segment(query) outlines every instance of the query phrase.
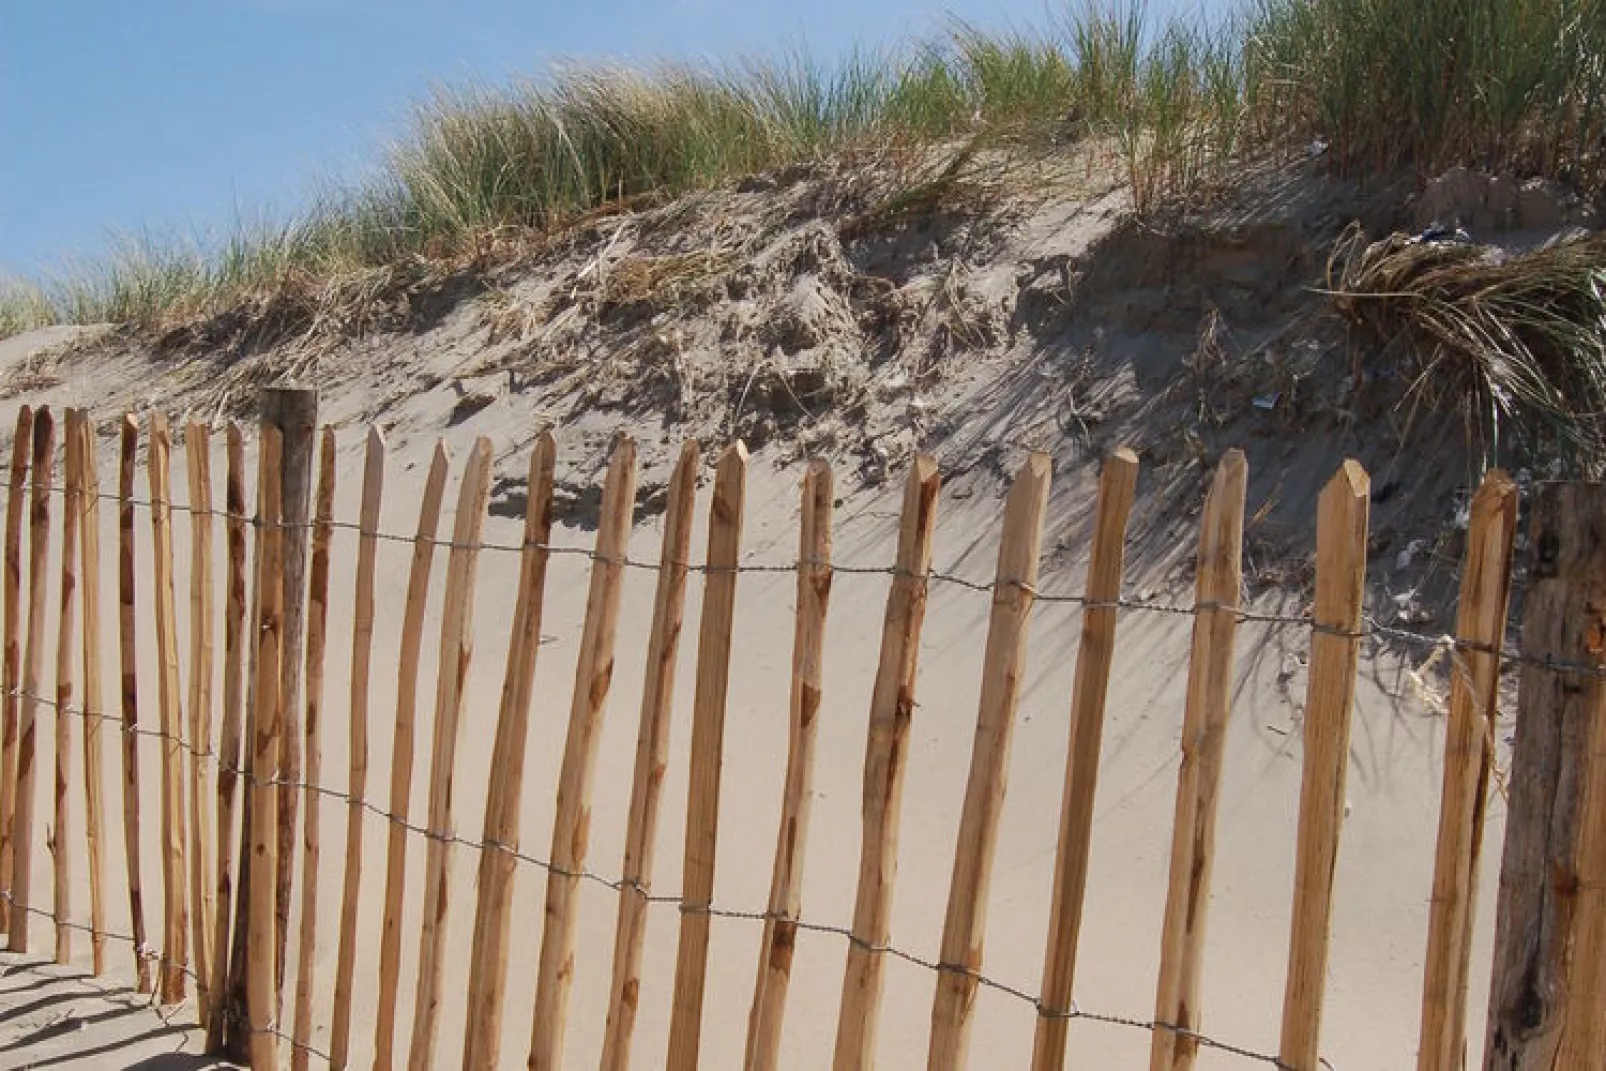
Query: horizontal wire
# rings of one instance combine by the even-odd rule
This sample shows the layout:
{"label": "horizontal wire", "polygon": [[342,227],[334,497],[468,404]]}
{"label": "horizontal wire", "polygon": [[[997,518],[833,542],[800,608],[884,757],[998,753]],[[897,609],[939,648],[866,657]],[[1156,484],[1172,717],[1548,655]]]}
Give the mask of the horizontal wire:
{"label": "horizontal wire", "polygon": [[[679,895],[653,893],[649,884],[632,877],[609,878],[588,868],[570,869],[494,839],[477,840],[451,831],[426,827],[347,791],[302,780],[278,777],[260,778],[243,767],[225,762],[213,751],[197,749],[183,738],[157,730],[127,725],[115,715],[92,711],[42,695],[13,689],[0,694],[33,701],[80,718],[112,723],[133,735],[157,738],[179,748],[196,758],[213,763],[220,772],[232,772],[254,788],[292,788],[357,806],[384,821],[427,840],[461,846],[472,851],[498,851],[549,874],[592,883],[610,891],[633,894],[647,904],[675,906],[682,915],[700,915],[736,921],[787,922],[800,931],[840,937],[868,953],[888,956],[935,973],[953,973],[1033,1007],[1040,1017],[1070,1020],[1082,1019],[1103,1024],[1173,1032],[1200,1045],[1280,1068],[1286,1067],[1277,1058],[1225,1042],[1174,1024],[1086,1012],[1075,1005],[1067,1009],[1052,1009],[1025,989],[997,980],[969,966],[928,959],[891,944],[868,942],[848,927],[811,921],[770,910],[756,911],[720,907],[712,903],[690,903]],[[63,919],[62,926],[133,944],[133,937],[101,931]],[[138,949],[141,958],[166,964],[162,953]],[[257,1032],[266,1031],[297,1046],[296,1040],[273,1028],[251,1028]],[[53,912],[18,904],[32,914],[54,919]],[[329,1056],[310,1046],[300,1046],[327,1062]],[[14,903],[10,890],[0,890],[0,899]],[[200,982],[194,971],[184,966],[185,974]]]}
{"label": "horizontal wire", "polygon": [[[832,575],[883,576],[932,582],[991,596],[1005,590],[1018,590],[1043,604],[1076,606],[1084,610],[1121,610],[1192,618],[1205,613],[1227,612],[1240,624],[1260,624],[1304,628],[1318,634],[1353,640],[1380,638],[1414,646],[1497,655],[1504,665],[1530,665],[1551,671],[1606,680],[1606,664],[1593,664],[1526,654],[1522,651],[1447,635],[1417,632],[1385,624],[1372,614],[1362,614],[1363,627],[1356,631],[1315,621],[1311,616],[1256,611],[1214,600],[1198,600],[1192,604],[1164,603],[1132,598],[1098,599],[1073,593],[1051,592],[1022,580],[976,581],[946,570],[932,569],[922,573],[891,566],[843,565],[824,559],[804,557],[784,562],[756,562],[727,566],[606,556],[588,548],[530,541],[519,543],[488,541],[462,542],[430,536],[371,531],[352,521],[261,522],[257,517],[219,509],[199,509],[171,502],[167,507],[175,511],[240,521],[258,529],[313,530],[327,523],[331,529],[355,532],[364,538],[400,544],[521,554],[528,550],[653,572],[672,566],[693,574],[794,574],[804,568],[828,570]],[[100,491],[96,497],[144,508],[155,507],[152,501]],[[64,486],[47,485],[50,492],[66,494]]]}

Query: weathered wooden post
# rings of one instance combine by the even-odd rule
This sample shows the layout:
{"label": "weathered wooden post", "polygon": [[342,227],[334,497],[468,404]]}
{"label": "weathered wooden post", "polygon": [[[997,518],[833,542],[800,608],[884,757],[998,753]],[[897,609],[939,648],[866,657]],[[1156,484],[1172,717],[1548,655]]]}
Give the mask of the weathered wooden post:
{"label": "weathered wooden post", "polygon": [[1511,1071],[1561,1067],[1576,1069],[1606,1067],[1606,1025],[1600,943],[1606,932],[1606,742],[1606,484],[1560,483],[1541,486],[1533,501],[1521,647],[1522,663],[1503,859],[1497,899],[1497,922],[1484,1068]]}

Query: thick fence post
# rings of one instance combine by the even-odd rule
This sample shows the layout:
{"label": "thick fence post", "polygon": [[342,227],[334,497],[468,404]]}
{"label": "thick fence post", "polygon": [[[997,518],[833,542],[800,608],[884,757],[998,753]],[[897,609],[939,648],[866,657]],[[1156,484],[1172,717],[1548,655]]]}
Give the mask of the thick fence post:
{"label": "thick fence post", "polygon": [[32,443],[33,408],[25,404],[18,409],[10,463],[5,527],[3,604],[4,616],[3,694],[0,698],[0,918],[9,932],[13,866],[12,841],[16,786],[16,761],[21,661],[20,638],[22,629],[21,596],[22,577],[21,540],[28,499],[25,486]]}
{"label": "thick fence post", "polygon": [[1605,1067],[1606,1045],[1597,1034],[1606,1015],[1599,988],[1601,946],[1579,943],[1601,938],[1606,844],[1602,843],[1601,811],[1606,808],[1606,647],[1606,484],[1542,484],[1532,503],[1529,566],[1521,640],[1522,665],[1500,884],[1484,1067],[1494,1071]]}
{"label": "thick fence post", "polygon": [[70,821],[70,791],[75,664],[74,633],[78,575],[78,540],[81,525],[82,485],[76,411],[64,410],[63,440],[65,461],[61,549],[61,577],[56,658],[54,827],[51,832],[50,845],[54,865],[53,914],[55,925],[55,959],[58,964],[68,964],[72,958],[71,887],[72,831]]}
{"label": "thick fence post", "polygon": [[890,934],[890,918],[896,873],[902,789],[914,702],[920,635],[925,613],[940,477],[935,459],[922,453],[912,461],[902,505],[895,567],[885,611],[879,661],[871,699],[863,787],[863,835],[855,905],[834,1050],[834,1071],[858,1071],[876,1066],[875,1049],[883,980],[883,948]]}
{"label": "thick fence post", "polygon": [[47,602],[50,505],[49,500],[54,472],[54,421],[48,408],[41,407],[34,416],[29,538],[29,614],[22,680],[22,696],[16,756],[16,794],[13,815],[13,878],[8,951],[27,953],[30,924],[33,832],[36,797],[37,720],[42,686]]}
{"label": "thick fence post", "polygon": [[1488,473],[1471,506],[1455,636],[1464,646],[1453,653],[1442,792],[1426,954],[1418,1071],[1460,1071],[1465,1066],[1468,972],[1480,857],[1491,770],[1500,670],[1498,652],[1504,641],[1511,584],[1512,552],[1518,509],[1517,488],[1503,472]]}
{"label": "thick fence post", "polygon": [[80,410],[77,426],[83,497],[81,518],[83,695],[86,714],[83,730],[85,788],[85,821],[91,900],[91,939],[94,974],[103,973],[106,938],[103,823],[104,819],[103,726],[107,716],[103,703],[101,653],[100,566],[100,491],[95,431],[87,411]]}
{"label": "thick fence post", "polygon": [[602,1071],[627,1071],[639,995],[640,974],[662,781],[667,766],[673,691],[684,606],[696,485],[702,455],[696,440],[685,441],[668,484],[660,561],[646,665],[623,862],[609,1000],[601,1064]]}
{"label": "thick fence post", "polygon": [[519,585],[499,709],[484,822],[469,981],[468,1014],[463,1060],[464,1071],[498,1066],[510,931],[510,913],[520,834],[520,813],[529,719],[542,624],[547,567],[550,556],[556,444],[550,432],[541,433],[530,456]]}
{"label": "thick fence post", "polygon": [[280,783],[277,799],[278,836],[275,877],[275,910],[277,920],[275,958],[276,1007],[282,1000],[285,980],[292,886],[296,855],[294,848],[300,795],[302,731],[301,726],[302,650],[306,616],[307,560],[311,500],[313,448],[318,422],[318,394],[314,388],[276,387],[263,390],[260,403],[263,421],[276,427],[282,435],[283,625],[280,692],[282,725],[277,770]]}
{"label": "thick fence post", "polygon": [[1032,1071],[1060,1071],[1064,1063],[1078,942],[1090,860],[1092,822],[1106,703],[1115,646],[1117,607],[1122,585],[1126,529],[1135,494],[1139,460],[1131,450],[1120,447],[1106,461],[1101,474],[1072,699],[1065,782],[1063,790],[1048,941],[1043,972],[1042,996],[1034,1040]]}
{"label": "thick fence post", "polygon": [[666,1071],[694,1071],[698,1068],[710,922],[715,873],[720,782],[734,612],[745,497],[748,452],[740,441],[726,448],[716,466],[710,516],[707,567],[698,648],[691,745],[687,824],[683,862],[682,912],[680,922]]}
{"label": "thick fence post", "polygon": [[363,843],[363,821],[367,790],[369,693],[375,616],[375,583],[378,536],[384,479],[385,441],[378,427],[370,427],[366,442],[359,524],[359,545],[355,585],[349,709],[349,762],[346,858],[330,1042],[330,1063],[334,1071],[343,1071],[348,1064]]}
{"label": "thick fence post", "polygon": [[1296,1071],[1318,1071],[1321,1018],[1326,986],[1334,883],[1344,809],[1352,708],[1356,684],[1365,583],[1371,479],[1357,462],[1346,461],[1319,497],[1314,618],[1303,739],[1304,746],[1289,957],[1282,1020],[1280,1061]]}
{"label": "thick fence post", "polygon": [[294,1006],[292,1071],[304,1071],[309,1065],[313,1035],[313,1001],[316,969],[318,888],[320,853],[321,726],[325,653],[327,637],[330,548],[333,534],[336,446],[334,430],[325,425],[321,437],[309,583],[305,672],[304,779],[311,788],[307,791],[304,813],[302,892],[297,974]]}
{"label": "thick fence post", "polygon": [[1203,511],[1197,563],[1196,606],[1185,710],[1168,890],[1163,924],[1160,968],[1151,1052],[1151,1071],[1182,1071],[1193,1066],[1199,1044],[1192,1035],[1200,1026],[1199,993],[1214,847],[1216,812],[1230,710],[1234,645],[1242,577],[1241,562],[1247,467],[1242,451],[1229,450],[1218,465]]}
{"label": "thick fence post", "polygon": [[231,910],[235,897],[233,845],[241,844],[242,868],[249,830],[235,828],[244,724],[246,632],[248,589],[246,566],[246,504],[244,444],[240,425],[230,421],[226,431],[227,466],[225,499],[228,572],[224,629],[223,701],[218,753],[216,853],[215,863],[217,876],[212,965],[213,997],[205,1048],[210,1055],[223,1052],[230,1015],[248,1016],[248,1006],[236,998],[235,971],[232,959],[235,935],[246,930],[243,911],[231,928]]}
{"label": "thick fence post", "polygon": [[832,578],[831,555],[835,485],[830,465],[817,459],[807,469],[802,486],[797,592],[789,713],[789,747],[772,880],[749,1019],[745,1065],[748,1071],[773,1071],[777,1063],[801,904],[803,865],[812,796],[815,743],[823,686],[824,631]]}
{"label": "thick fence post", "polygon": [[264,418],[261,426],[259,449],[259,571],[256,579],[255,674],[250,717],[252,752],[248,790],[251,798],[249,854],[253,876],[248,882],[247,941],[242,963],[247,982],[250,1063],[253,1071],[277,1070],[277,993],[274,958],[276,928],[273,875],[277,846],[274,780],[281,728],[280,660],[283,655],[283,546],[281,478],[282,437],[279,429]]}
{"label": "thick fence post", "polygon": [[431,742],[431,768],[422,931],[420,935],[418,979],[410,1052],[410,1066],[419,1069],[433,1067],[441,997],[442,974],[448,919],[449,867],[453,828],[452,805],[456,750],[473,645],[473,617],[476,570],[491,482],[492,444],[487,437],[478,438],[466,462],[455,515],[451,550],[449,554],[439,652],[434,730]]}
{"label": "thick fence post", "polygon": [[572,694],[569,721],[557,788],[539,963],[529,1063],[530,1071],[558,1071],[562,1067],[567,1005],[572,984],[578,875],[585,865],[591,810],[590,800],[596,753],[611,684],[624,562],[633,515],[636,475],[636,442],[628,436],[620,436],[614,445],[603,492],[584,623]]}
{"label": "thick fence post", "polygon": [[215,757],[212,747],[212,689],[214,642],[211,446],[209,428],[198,421],[189,421],[185,430],[185,441],[190,512],[191,554],[190,664],[189,669],[190,793],[190,869],[193,957],[197,979],[197,1008],[200,1024],[208,1024],[213,993],[212,976],[216,903],[213,869],[207,857],[214,847],[212,812],[214,801],[212,767]]}
{"label": "thick fence post", "polygon": [[152,981],[142,893],[140,835],[141,790],[138,740],[139,720],[137,628],[137,580],[134,499],[139,426],[133,415],[124,415],[120,430],[119,487],[119,617],[120,701],[122,719],[123,829],[136,967],[136,991],[142,994],[152,992]]}
{"label": "thick fence post", "polygon": [[165,414],[152,413],[148,459],[151,499],[154,604],[158,671],[158,695],[163,763],[161,785],[162,866],[164,897],[163,955],[161,965],[161,1000],[173,1005],[184,1000],[188,962],[188,913],[186,875],[183,744],[183,721],[179,688],[180,674],[177,638],[170,497],[170,430]]}
{"label": "thick fence post", "polygon": [[385,896],[379,960],[379,985],[375,1029],[373,1071],[387,1071],[392,1066],[400,965],[401,919],[405,887],[406,825],[409,819],[417,700],[418,670],[427,597],[449,461],[444,443],[437,443],[424,489],[410,569],[399,650],[397,703],[392,742],[392,765],[388,812],[394,819],[388,830]]}
{"label": "thick fence post", "polygon": [[969,1035],[979,972],[982,965],[990,880],[1005,795],[1010,745],[1025,665],[1038,574],[1042,527],[1050,488],[1051,462],[1046,453],[1033,453],[1018,472],[1006,502],[984,658],[982,687],[971,761],[956,848],[941,949],[941,965],[933,1005],[928,1060],[929,1071],[957,1071],[967,1066]]}

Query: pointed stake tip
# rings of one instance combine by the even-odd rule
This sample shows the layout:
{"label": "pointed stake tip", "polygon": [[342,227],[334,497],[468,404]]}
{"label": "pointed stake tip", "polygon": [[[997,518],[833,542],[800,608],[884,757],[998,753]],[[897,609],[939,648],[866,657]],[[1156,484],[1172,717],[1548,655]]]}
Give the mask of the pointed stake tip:
{"label": "pointed stake tip", "polygon": [[718,472],[723,473],[730,469],[739,468],[745,469],[749,459],[749,452],[744,442],[738,439],[726,447],[722,452],[716,466]]}
{"label": "pointed stake tip", "polygon": [[1323,492],[1323,496],[1330,494],[1341,495],[1355,500],[1368,501],[1370,497],[1371,481],[1369,473],[1359,462],[1353,459],[1346,459],[1330,479]]}

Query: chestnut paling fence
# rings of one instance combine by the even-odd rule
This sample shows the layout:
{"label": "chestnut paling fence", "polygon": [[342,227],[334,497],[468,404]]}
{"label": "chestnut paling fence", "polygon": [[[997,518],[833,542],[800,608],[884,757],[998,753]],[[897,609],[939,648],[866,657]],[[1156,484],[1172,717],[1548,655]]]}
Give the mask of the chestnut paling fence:
{"label": "chestnut paling fence", "polygon": [[[102,490],[96,430],[83,410],[19,409],[5,514],[3,748],[0,752],[0,915],[11,952],[29,951],[30,917],[52,922],[58,963],[88,934],[95,974],[110,969],[108,942],[129,945],[139,990],[178,1004],[192,983],[209,1048],[263,1067],[347,1066],[353,1032],[372,1031],[375,1067],[444,1065],[561,1067],[582,881],[618,894],[602,1067],[628,1067],[648,910],[662,904],[680,912],[667,1051],[635,1054],[638,1066],[698,1067],[711,918],[745,919],[763,928],[744,1053],[747,1068],[775,1067],[798,931],[840,934],[847,952],[832,1058],[836,1069],[873,1067],[885,963],[894,956],[936,974],[927,1065],[963,1068],[977,991],[987,986],[1036,1007],[1033,1069],[1063,1068],[1070,1023],[1089,1019],[1149,1032],[1152,1069],[1188,1068],[1202,1046],[1297,1071],[1324,1067],[1319,1045],[1353,695],[1364,638],[1439,647],[1451,668],[1442,798],[1427,944],[1418,1067],[1463,1067],[1471,933],[1501,672],[1515,663],[1521,674],[1484,1067],[1606,1067],[1606,958],[1588,952],[1606,946],[1606,487],[1579,483],[1542,485],[1534,499],[1520,650],[1505,649],[1518,490],[1502,473],[1490,473],[1471,504],[1455,637],[1429,637],[1383,626],[1363,611],[1370,480],[1355,461],[1343,462],[1319,499],[1314,606],[1308,618],[1256,614],[1240,604],[1246,462],[1235,450],[1220,459],[1201,514],[1194,603],[1175,607],[1122,599],[1123,551],[1139,463],[1124,449],[1107,458],[1099,485],[1085,593],[1069,597],[1038,590],[1038,560],[1051,471],[1045,454],[1025,461],[1005,501],[995,581],[984,585],[932,569],[940,474],[933,458],[917,455],[907,476],[894,563],[832,563],[832,470],[817,460],[804,470],[798,558],[772,566],[740,563],[747,453],[735,443],[714,462],[706,557],[694,565],[690,540],[701,451],[687,442],[670,479],[658,561],[628,558],[636,473],[635,443],[620,436],[609,460],[592,550],[551,544],[555,440],[534,440],[522,542],[503,546],[482,539],[493,464],[488,440],[477,441],[462,470],[452,532],[438,531],[450,467],[444,446],[435,450],[413,535],[379,529],[386,444],[368,432],[358,522],[335,520],[335,432],[317,428],[315,392],[285,388],[264,392],[254,505],[249,505],[242,428],[183,427],[188,501],[176,505],[169,474],[172,431],[162,415],[120,422],[116,491]],[[1200,983],[1236,631],[1243,621],[1277,621],[1311,632],[1287,983],[1278,1052],[1256,1052],[1202,1032]],[[1152,1017],[1099,1016],[1072,1002],[1107,687],[1119,619],[1126,612],[1188,614],[1193,628],[1159,973]],[[889,943],[900,807],[928,589],[957,583],[990,598],[980,702],[938,960],[923,959]],[[983,970],[988,894],[1033,603],[1067,601],[1083,609],[1048,937],[1037,991],[999,982]],[[753,570],[797,574],[788,751],[770,896],[762,910],[728,910],[713,901],[721,756],[737,581]],[[824,633],[834,575],[890,575],[866,744],[860,866],[851,927],[809,922],[801,898]],[[548,853],[529,851],[519,828],[525,749],[548,566],[565,554],[581,557],[591,578]],[[626,570],[647,570],[656,582],[624,857],[618,877],[602,877],[586,855],[593,776]],[[479,560],[488,551],[519,562],[482,836],[456,833],[451,804]],[[694,575],[705,586],[697,635],[682,889],[653,892],[651,874],[686,588]],[[389,789],[371,787],[367,763],[377,544],[410,544]],[[530,1051],[501,1051],[514,873],[523,865],[546,874]],[[448,865],[453,851],[478,855],[466,1033],[440,1044]],[[446,565],[425,816],[409,814],[429,579],[439,557]],[[349,771],[339,790],[323,781],[324,652],[335,639],[350,644]],[[349,638],[330,636],[331,549],[336,528],[359,533]],[[423,898],[410,1038],[396,1037],[403,911],[409,896]],[[313,1045],[318,946],[331,933],[338,949],[326,1049]],[[53,814],[46,843],[36,839],[40,730],[55,729]],[[189,643],[179,649],[174,514],[189,537]],[[101,508],[118,510],[118,591],[101,591]],[[160,897],[142,888],[139,829],[160,822]],[[364,812],[386,818],[385,872],[362,873]],[[347,843],[323,857],[319,811],[326,803],[346,809]],[[102,849],[120,803],[127,868],[109,874]],[[135,545],[150,539],[153,598],[136,605]],[[357,977],[357,940],[378,933],[378,979]],[[375,1021],[353,1023],[353,987],[378,984]],[[138,670],[137,638],[148,630],[157,648],[155,688]],[[319,919],[319,882],[340,882],[340,916]],[[133,932],[107,930],[107,898],[125,898]],[[78,866],[88,867],[88,921],[68,896]],[[382,915],[365,917],[358,892],[371,881],[384,888]],[[32,867],[49,859],[52,903],[35,902]],[[407,886],[405,858],[423,846],[423,889]],[[116,613],[117,652],[101,651],[102,617]],[[211,462],[222,445],[225,497],[215,504]],[[160,764],[141,770],[141,737],[159,742]],[[135,493],[143,437],[147,496]],[[159,910],[159,942],[149,940],[145,918]],[[299,891],[301,929],[287,926]]]}

